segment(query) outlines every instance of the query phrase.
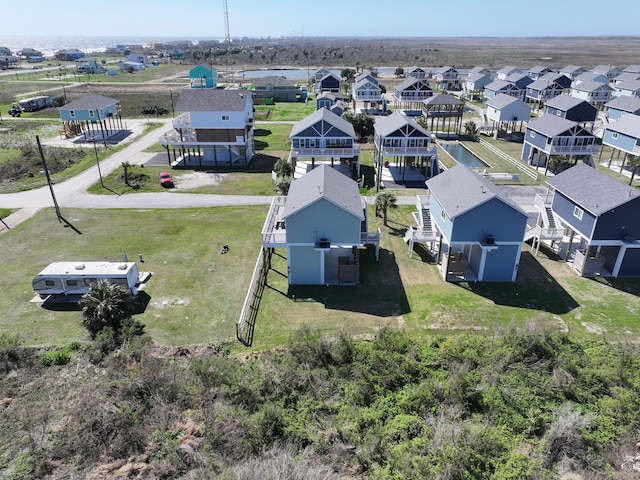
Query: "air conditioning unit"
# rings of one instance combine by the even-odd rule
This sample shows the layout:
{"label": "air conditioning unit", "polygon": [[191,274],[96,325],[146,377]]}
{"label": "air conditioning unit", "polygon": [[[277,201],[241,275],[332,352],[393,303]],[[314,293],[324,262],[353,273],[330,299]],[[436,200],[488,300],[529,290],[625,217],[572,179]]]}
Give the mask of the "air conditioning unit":
{"label": "air conditioning unit", "polygon": [[488,233],[485,237],[485,243],[488,245],[494,245],[495,243],[495,239],[493,235],[489,234]]}

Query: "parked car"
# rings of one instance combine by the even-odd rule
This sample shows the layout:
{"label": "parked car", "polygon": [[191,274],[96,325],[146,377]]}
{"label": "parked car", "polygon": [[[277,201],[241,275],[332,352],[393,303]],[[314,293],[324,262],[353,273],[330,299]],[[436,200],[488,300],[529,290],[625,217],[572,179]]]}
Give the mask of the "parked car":
{"label": "parked car", "polygon": [[166,188],[170,188],[174,187],[173,179],[172,178],[168,172],[163,171],[158,174],[158,178],[160,185]]}
{"label": "parked car", "polygon": [[16,105],[12,105],[8,111],[8,114],[12,116],[13,117],[21,117],[22,110],[20,106]]}

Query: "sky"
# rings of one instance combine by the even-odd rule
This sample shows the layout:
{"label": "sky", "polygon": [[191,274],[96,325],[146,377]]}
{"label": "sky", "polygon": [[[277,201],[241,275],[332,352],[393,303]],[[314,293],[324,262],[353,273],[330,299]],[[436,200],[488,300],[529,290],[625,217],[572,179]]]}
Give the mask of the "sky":
{"label": "sky", "polygon": [[[603,2],[599,0],[404,0],[397,2],[386,0],[325,0],[318,2],[303,0],[227,0],[231,37],[309,37],[313,36],[374,37],[505,37],[640,35],[640,0],[618,0],[614,2]],[[2,23],[2,35],[118,36],[207,38],[225,38],[223,0],[41,0],[7,1],[2,6],[2,19],[14,19]]]}

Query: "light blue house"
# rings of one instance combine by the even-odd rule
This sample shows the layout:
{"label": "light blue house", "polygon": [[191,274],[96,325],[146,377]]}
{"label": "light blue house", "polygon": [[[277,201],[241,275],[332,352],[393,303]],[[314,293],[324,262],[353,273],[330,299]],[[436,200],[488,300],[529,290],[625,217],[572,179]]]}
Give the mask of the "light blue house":
{"label": "light blue house", "polygon": [[596,137],[577,123],[555,115],[545,114],[528,124],[525,133],[521,160],[536,167],[545,167],[545,174],[550,162],[555,157],[562,157],[574,162],[581,161],[593,166],[593,156],[600,149],[596,142]]}
{"label": "light blue house", "polygon": [[523,99],[523,93],[524,91],[513,84],[505,80],[494,80],[488,84],[484,88],[484,98],[490,99],[500,94],[508,95],[516,98]]}
{"label": "light blue house", "polygon": [[118,100],[95,94],[88,94],[59,108],[60,117],[63,123],[63,130],[66,138],[71,138],[82,134],[86,141],[105,141],[110,137],[125,129],[120,114],[121,107]]}
{"label": "light blue house", "polygon": [[422,204],[428,206],[430,219],[436,232],[438,246],[434,256],[446,281],[473,281],[512,282],[516,280],[525,231],[529,215],[520,208],[489,180],[472,171],[462,164],[460,164],[426,181],[429,192],[428,200]]}
{"label": "light blue house", "polygon": [[466,94],[470,96],[471,98],[479,96],[486,86],[492,82],[490,75],[481,73],[473,73],[475,74],[470,74],[467,78],[463,79],[463,88]]}
{"label": "light blue house", "polygon": [[610,121],[616,120],[627,114],[640,115],[640,98],[632,96],[620,96],[613,99],[605,104],[607,115],[607,119]]}
{"label": "light blue house", "polygon": [[608,164],[610,165],[613,158],[620,158],[622,155],[621,171],[628,156],[640,156],[640,116],[627,114],[615,121],[607,124],[603,132],[602,143],[613,148],[612,156]]}
{"label": "light blue house", "polygon": [[376,259],[378,254],[380,231],[368,233],[367,201],[360,196],[357,183],[330,166],[323,164],[292,182],[287,197],[274,197],[262,233],[263,248],[286,248],[288,285],[355,285],[359,283],[360,265],[360,247],[368,245],[376,246]]}
{"label": "light blue house", "polygon": [[190,87],[193,88],[217,88],[218,76],[217,70],[210,66],[200,64],[196,66],[189,71]]}
{"label": "light blue house", "polygon": [[492,124],[480,126],[483,133],[491,133],[497,137],[504,126],[505,134],[510,125],[512,133],[515,129],[515,124],[529,121],[531,114],[531,108],[519,98],[503,94],[499,94],[485,102],[485,113],[487,121]]}

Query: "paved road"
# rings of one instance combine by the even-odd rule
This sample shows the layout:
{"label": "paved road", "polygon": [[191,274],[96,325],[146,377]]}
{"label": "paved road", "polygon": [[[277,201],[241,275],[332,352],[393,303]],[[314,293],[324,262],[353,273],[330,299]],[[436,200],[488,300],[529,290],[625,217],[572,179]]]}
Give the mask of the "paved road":
{"label": "paved road", "polygon": [[[87,192],[87,188],[100,180],[97,166],[93,166],[73,178],[54,185],[54,190],[59,207],[88,208],[98,209],[105,208],[176,208],[245,205],[269,205],[272,201],[270,196],[250,196],[203,194],[186,194],[175,192],[165,192],[119,195],[92,195]],[[48,186],[29,191],[0,195],[0,208],[21,209],[5,219],[7,226],[12,227],[30,217],[41,208],[52,207],[53,203]],[[125,162],[141,164],[155,154],[144,153],[146,148],[157,143],[160,134],[170,129],[172,119],[164,120],[162,128],[133,140],[131,144],[100,163],[102,175],[105,176]],[[536,211],[532,203],[536,193],[543,193],[546,189],[542,187],[527,187],[509,186],[504,188],[507,194],[527,212],[532,213]],[[415,196],[397,196],[398,205],[415,205]],[[375,202],[375,197],[368,197],[369,203]],[[7,229],[0,223],[0,232]]]}

